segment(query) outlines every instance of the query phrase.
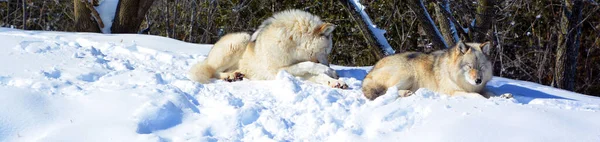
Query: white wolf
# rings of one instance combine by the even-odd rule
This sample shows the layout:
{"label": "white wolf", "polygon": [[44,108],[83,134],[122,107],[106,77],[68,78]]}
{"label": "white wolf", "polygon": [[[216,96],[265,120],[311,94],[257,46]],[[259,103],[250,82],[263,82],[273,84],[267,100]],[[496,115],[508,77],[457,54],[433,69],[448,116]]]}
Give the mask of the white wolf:
{"label": "white wolf", "polygon": [[257,31],[251,36],[246,33],[234,33],[223,36],[213,47],[205,60],[193,66],[190,70],[190,78],[201,83],[208,83],[211,78],[216,78],[231,81],[237,81],[246,78],[253,80],[270,80],[274,79],[279,71],[284,70],[295,76],[314,82],[337,88],[348,88],[344,82],[339,80],[335,70],[331,69],[327,58],[332,49],[332,33],[336,26],[333,24],[321,21],[319,17],[300,10],[289,10],[277,13],[263,22]]}

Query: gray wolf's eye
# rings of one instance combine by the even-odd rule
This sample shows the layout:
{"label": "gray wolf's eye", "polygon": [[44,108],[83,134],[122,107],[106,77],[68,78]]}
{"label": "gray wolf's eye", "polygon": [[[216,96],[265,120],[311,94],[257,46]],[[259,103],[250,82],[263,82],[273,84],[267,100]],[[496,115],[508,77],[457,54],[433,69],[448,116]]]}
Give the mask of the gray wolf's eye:
{"label": "gray wolf's eye", "polygon": [[467,64],[468,65],[464,65],[464,68],[467,69],[472,69],[472,66]]}

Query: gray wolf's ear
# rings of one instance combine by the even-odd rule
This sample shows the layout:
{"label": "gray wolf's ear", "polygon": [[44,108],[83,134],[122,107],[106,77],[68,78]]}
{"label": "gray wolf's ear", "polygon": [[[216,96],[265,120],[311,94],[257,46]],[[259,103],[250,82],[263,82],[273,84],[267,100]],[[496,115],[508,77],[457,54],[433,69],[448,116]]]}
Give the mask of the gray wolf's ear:
{"label": "gray wolf's ear", "polygon": [[326,35],[331,35],[331,34],[337,26],[333,24],[329,23],[324,23],[318,26],[314,29],[314,34],[319,35],[328,36]]}
{"label": "gray wolf's ear", "polygon": [[468,51],[472,48],[464,44],[462,40],[457,43],[455,48],[457,49],[454,49],[460,52],[458,53],[464,54],[468,52]]}
{"label": "gray wolf's ear", "polygon": [[491,46],[491,42],[489,41],[487,42],[482,43],[479,47],[481,50],[485,55],[489,55],[490,53]]}

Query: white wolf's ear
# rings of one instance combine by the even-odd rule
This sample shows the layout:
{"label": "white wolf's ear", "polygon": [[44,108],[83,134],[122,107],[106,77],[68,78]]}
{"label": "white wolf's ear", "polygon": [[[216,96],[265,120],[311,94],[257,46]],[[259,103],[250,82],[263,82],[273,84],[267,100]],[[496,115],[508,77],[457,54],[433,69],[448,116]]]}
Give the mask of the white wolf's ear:
{"label": "white wolf's ear", "polygon": [[331,34],[337,26],[333,24],[329,23],[324,23],[315,28],[313,33],[317,35],[326,36],[331,35]]}
{"label": "white wolf's ear", "polygon": [[490,53],[491,46],[491,42],[487,41],[489,42],[486,42],[482,43],[479,47],[481,50],[485,55],[489,55]]}

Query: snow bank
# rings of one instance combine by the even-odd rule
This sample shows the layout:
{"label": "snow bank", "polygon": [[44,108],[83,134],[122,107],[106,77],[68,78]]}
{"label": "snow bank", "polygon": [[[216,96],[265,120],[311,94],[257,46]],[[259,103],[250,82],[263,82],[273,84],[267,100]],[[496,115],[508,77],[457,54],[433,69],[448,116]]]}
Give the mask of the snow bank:
{"label": "snow bank", "polygon": [[498,93],[509,92],[515,94],[515,99],[471,99],[459,97],[447,97],[422,88],[414,96],[396,99],[394,88],[390,88],[387,94],[373,101],[365,100],[360,90],[361,81],[371,67],[353,67],[333,66],[351,88],[347,90],[334,89],[321,85],[300,80],[281,71],[276,80],[266,81],[245,81],[231,83],[220,81],[202,85],[191,81],[186,77],[188,67],[205,58],[211,46],[186,43],[166,38],[146,35],[104,35],[100,34],[27,31],[0,28],[0,49],[0,99],[0,141],[305,141],[525,141],[600,141],[600,99],[533,83],[496,77],[488,84],[488,88]]}

